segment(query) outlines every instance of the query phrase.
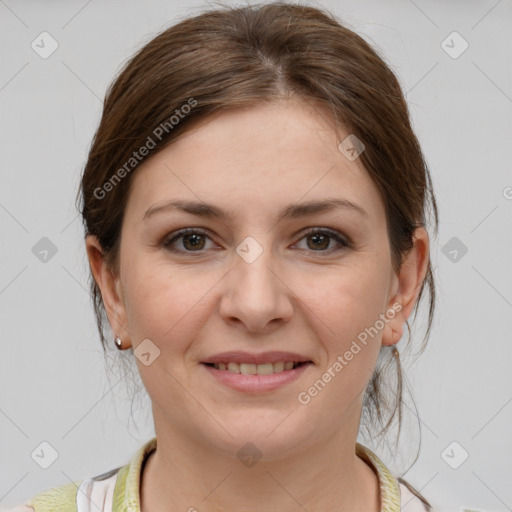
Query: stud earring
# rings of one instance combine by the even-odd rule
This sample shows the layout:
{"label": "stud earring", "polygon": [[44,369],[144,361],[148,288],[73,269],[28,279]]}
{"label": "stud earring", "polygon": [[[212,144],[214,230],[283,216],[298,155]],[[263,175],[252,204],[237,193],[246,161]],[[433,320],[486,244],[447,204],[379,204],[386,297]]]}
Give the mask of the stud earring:
{"label": "stud earring", "polygon": [[114,342],[116,346],[119,350],[122,350],[122,341],[119,335],[116,335]]}

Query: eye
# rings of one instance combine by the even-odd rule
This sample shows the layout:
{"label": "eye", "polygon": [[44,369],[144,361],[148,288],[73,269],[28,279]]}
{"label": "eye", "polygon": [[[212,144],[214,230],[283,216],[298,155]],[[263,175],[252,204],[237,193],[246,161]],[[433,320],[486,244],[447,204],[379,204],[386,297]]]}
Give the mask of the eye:
{"label": "eye", "polygon": [[[205,245],[204,240],[205,237],[209,239],[206,231],[198,228],[186,228],[176,233],[172,238],[168,239],[163,242],[164,247],[173,252],[197,252],[203,250]],[[182,239],[182,245],[185,249],[185,251],[172,247],[174,243],[181,239]]]}
{"label": "eye", "polygon": [[[311,243],[307,243],[307,248],[315,252],[331,253],[340,251],[351,247],[351,243],[347,240],[338,232],[327,228],[309,228],[301,239],[311,240]],[[329,245],[333,239],[337,244],[337,247],[328,249]]]}
{"label": "eye", "polygon": [[[310,228],[304,234],[301,239],[311,239],[311,244],[307,243],[307,249],[316,252],[328,253],[337,252],[351,247],[351,243],[347,240],[338,232],[328,228]],[[178,253],[189,252],[199,252],[206,249],[205,244],[205,239],[211,240],[206,231],[199,228],[187,228],[179,231],[163,242],[163,246],[170,251]],[[181,240],[182,248],[176,248],[175,244]],[[337,244],[337,246],[329,248],[333,239]]]}

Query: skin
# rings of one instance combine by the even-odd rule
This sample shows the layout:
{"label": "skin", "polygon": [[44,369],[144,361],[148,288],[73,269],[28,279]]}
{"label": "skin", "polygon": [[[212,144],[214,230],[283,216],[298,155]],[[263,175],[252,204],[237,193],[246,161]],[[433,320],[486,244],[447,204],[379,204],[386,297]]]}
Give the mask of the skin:
{"label": "skin", "polygon": [[[217,115],[200,122],[178,140],[144,162],[133,177],[122,229],[119,274],[112,272],[104,262],[98,241],[92,235],[85,240],[91,269],[99,285],[113,332],[121,334],[124,346],[135,348],[148,337],[161,353],[148,367],[135,359],[151,401],[158,447],[145,466],[141,487],[142,512],[184,511],[194,507],[200,511],[238,510],[244,512],[265,510],[296,511],[380,511],[378,480],[371,468],[354,454],[364,392],[382,347],[399,341],[404,324],[414,308],[428,264],[428,234],[422,227],[416,230],[414,244],[397,275],[393,272],[383,200],[359,158],[351,162],[337,148],[349,132],[335,132],[328,116],[302,101],[285,100]],[[207,357],[226,350],[266,351],[281,350],[303,353],[314,362],[296,381],[271,392],[251,396],[218,383],[199,362]],[[349,348],[354,339],[396,303],[403,307],[306,406],[298,403],[297,394],[308,389]],[[276,213],[285,206],[329,197],[346,198],[366,210],[367,216],[345,207],[276,223]],[[232,212],[233,220],[204,219],[179,211],[166,211],[141,220],[148,208],[172,199],[203,201]],[[209,233],[198,238],[199,252],[190,240],[178,239],[171,245],[181,253],[174,253],[163,245],[177,230],[188,227],[203,228]],[[341,247],[333,237],[321,243],[303,232],[309,228],[331,228],[352,241],[352,247]],[[236,247],[249,235],[262,246],[262,254],[250,264],[237,254]],[[258,447],[263,458],[248,468],[237,459],[237,452],[249,441]]]}

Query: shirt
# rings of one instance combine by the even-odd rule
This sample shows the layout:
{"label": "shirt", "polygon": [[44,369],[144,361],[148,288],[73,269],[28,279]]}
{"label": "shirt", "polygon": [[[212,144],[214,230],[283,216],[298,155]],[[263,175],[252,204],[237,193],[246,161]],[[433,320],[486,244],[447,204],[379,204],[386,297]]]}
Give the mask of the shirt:
{"label": "shirt", "polygon": [[[43,491],[25,503],[4,512],[140,512],[139,488],[144,462],[150,454],[156,447],[156,436],[139,448],[128,464],[97,476],[78,480]],[[356,447],[356,454],[363,460],[372,467],[378,477],[380,492],[381,512],[423,512],[432,510],[415,492],[405,481],[396,479],[385,465],[372,451],[357,442]]]}

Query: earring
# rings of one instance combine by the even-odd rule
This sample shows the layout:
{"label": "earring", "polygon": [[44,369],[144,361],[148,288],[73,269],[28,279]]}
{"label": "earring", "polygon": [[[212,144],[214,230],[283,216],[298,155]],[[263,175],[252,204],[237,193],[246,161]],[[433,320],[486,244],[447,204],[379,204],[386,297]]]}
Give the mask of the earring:
{"label": "earring", "polygon": [[393,355],[399,362],[400,358],[399,352],[395,345],[393,345],[392,349]]}
{"label": "earring", "polygon": [[119,335],[116,335],[114,342],[116,346],[119,350],[122,350],[122,341]]}

